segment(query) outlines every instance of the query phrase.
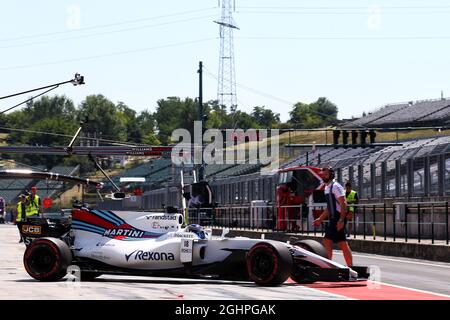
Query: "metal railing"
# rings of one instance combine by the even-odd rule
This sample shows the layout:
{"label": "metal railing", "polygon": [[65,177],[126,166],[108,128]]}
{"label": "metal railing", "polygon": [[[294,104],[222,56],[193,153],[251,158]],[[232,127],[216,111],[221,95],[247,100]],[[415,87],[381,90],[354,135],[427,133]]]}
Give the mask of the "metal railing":
{"label": "metal railing", "polygon": [[[360,238],[365,239],[398,241],[401,239],[405,242],[412,240],[419,242],[426,240],[434,244],[436,240],[444,240],[447,245],[449,244],[449,209],[448,202],[398,202],[388,206],[384,203],[352,205],[355,209],[353,214],[351,234],[349,236],[354,239]],[[301,205],[279,206],[269,204],[265,205],[232,206],[209,208],[188,209],[189,222],[219,228],[228,228],[236,230],[249,230],[273,232],[285,232],[309,235],[323,235],[329,222],[326,220],[318,227],[313,224],[314,219],[318,217],[325,206],[306,207]]]}

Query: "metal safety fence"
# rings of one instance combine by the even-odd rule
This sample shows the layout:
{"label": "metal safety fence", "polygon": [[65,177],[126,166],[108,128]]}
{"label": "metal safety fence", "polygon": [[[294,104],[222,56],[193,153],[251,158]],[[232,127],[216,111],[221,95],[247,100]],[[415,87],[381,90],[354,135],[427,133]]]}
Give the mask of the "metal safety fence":
{"label": "metal safety fence", "polygon": [[[354,209],[352,220],[347,219],[346,232],[350,238],[398,241],[400,239],[406,242],[413,240],[418,242],[429,241],[434,244],[436,240],[444,240],[447,245],[449,244],[449,207],[448,202],[398,202],[388,206],[384,203],[365,204],[353,205]],[[324,206],[307,206],[303,205],[277,206],[267,202],[260,202],[248,205],[207,208],[188,208],[188,223],[221,228],[229,228],[233,230],[251,230],[267,232],[285,232],[309,235],[324,235],[329,220],[325,220],[318,226],[314,226],[314,221],[323,212]]]}

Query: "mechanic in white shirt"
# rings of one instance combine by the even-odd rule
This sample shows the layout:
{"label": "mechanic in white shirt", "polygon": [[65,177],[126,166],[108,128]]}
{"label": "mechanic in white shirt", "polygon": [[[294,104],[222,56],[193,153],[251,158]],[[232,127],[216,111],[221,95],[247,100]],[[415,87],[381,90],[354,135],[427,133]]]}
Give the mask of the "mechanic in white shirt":
{"label": "mechanic in white shirt", "polygon": [[314,226],[319,226],[325,219],[329,218],[325,231],[325,235],[323,240],[323,244],[327,252],[328,259],[332,260],[333,243],[337,243],[338,247],[342,250],[347,266],[352,266],[353,264],[352,253],[347,241],[345,227],[347,221],[346,217],[347,213],[347,206],[344,188],[339,183],[334,180],[335,176],[334,170],[330,167],[326,167],[321,169],[320,173],[325,185],[324,193],[327,200],[327,207],[323,212],[320,217],[314,221]]}

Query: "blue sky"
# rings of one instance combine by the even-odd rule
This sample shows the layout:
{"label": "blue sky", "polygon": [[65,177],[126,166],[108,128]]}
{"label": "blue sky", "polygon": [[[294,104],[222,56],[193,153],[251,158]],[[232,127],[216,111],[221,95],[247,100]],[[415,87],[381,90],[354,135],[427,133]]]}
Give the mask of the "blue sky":
{"label": "blue sky", "polygon": [[[281,114],[282,120],[286,120],[294,102],[311,102],[323,95],[338,105],[340,118],[347,118],[376,109],[388,103],[425,99],[439,98],[443,89],[445,97],[450,96],[450,4],[444,0],[419,1],[415,0],[356,0],[338,1],[318,0],[312,1],[236,0],[235,20],[240,29],[234,33],[238,108],[249,112],[255,105],[266,105]],[[122,101],[135,110],[155,110],[157,100],[169,96],[194,97],[198,95],[197,63],[202,60],[206,68],[204,80],[204,100],[216,99],[219,52],[218,26],[212,22],[221,16],[217,0],[169,1],[61,0],[45,0],[33,1],[2,1],[0,9],[0,75],[0,96],[35,87],[70,79],[76,71],[86,76],[86,86],[63,86],[52,92],[67,95],[78,105],[87,95],[101,93],[114,102]],[[0,110],[7,109],[22,98],[0,101]]]}

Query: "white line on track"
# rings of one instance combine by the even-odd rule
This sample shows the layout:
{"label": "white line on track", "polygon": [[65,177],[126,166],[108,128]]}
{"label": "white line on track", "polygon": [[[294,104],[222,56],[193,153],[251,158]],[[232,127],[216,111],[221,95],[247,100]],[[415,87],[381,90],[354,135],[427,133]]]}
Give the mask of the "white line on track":
{"label": "white line on track", "polygon": [[[357,254],[353,254],[353,256],[367,258],[381,260],[398,262],[402,263],[413,264],[429,266],[445,268],[450,269],[450,266],[443,265],[430,263],[417,262],[412,260],[403,260],[391,258],[387,258],[376,256],[363,255]],[[342,255],[342,253],[340,252],[334,252],[333,250],[333,254],[337,254]]]}
{"label": "white line on track", "polygon": [[312,291],[314,291],[323,295],[329,295],[335,297],[339,299],[352,300],[356,300],[358,299],[351,298],[344,295],[334,294],[336,293],[331,293],[327,291],[318,289],[305,286],[302,288],[308,289]]}
{"label": "white line on track", "polygon": [[381,282],[375,281],[371,281],[374,283],[378,283],[382,285],[385,285],[398,288],[405,289],[422,293],[439,296],[443,297],[450,298],[450,295],[447,295],[429,291],[412,288],[403,286],[397,285]]}

